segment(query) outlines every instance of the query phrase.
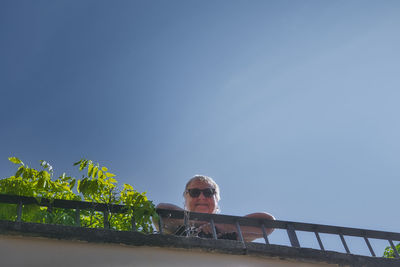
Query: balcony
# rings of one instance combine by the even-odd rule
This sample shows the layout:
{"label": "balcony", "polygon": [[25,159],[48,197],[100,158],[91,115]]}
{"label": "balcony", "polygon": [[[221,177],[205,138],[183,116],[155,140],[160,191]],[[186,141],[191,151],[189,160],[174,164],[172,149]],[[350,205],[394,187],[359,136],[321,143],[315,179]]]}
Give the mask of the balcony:
{"label": "balcony", "polygon": [[[119,231],[111,229],[107,218],[110,213],[123,213],[126,207],[119,205],[109,205],[98,203],[76,201],[39,199],[27,197],[0,195],[0,202],[16,206],[16,221],[0,221],[0,252],[3,266],[70,266],[74,265],[85,266],[237,266],[400,266],[400,260],[397,254],[395,260],[379,257],[383,251],[375,252],[372,240],[382,240],[391,246],[400,241],[400,233],[389,232],[277,220],[273,221],[234,216],[185,212],[168,210],[158,210],[160,231],[150,234],[138,233],[133,226],[131,231]],[[193,221],[207,221],[212,225],[220,223],[236,225],[238,240],[219,240],[215,231],[210,239],[187,236],[168,235],[163,233],[163,222],[166,218],[182,220],[188,228]],[[48,207],[50,212],[53,208],[74,209],[75,219],[75,226],[22,222],[23,205],[38,205]],[[244,242],[241,233],[242,226],[258,226],[264,234],[266,228],[274,228],[278,231],[285,231],[291,246],[272,243],[266,233],[260,242]],[[104,229],[80,227],[80,210],[90,209],[104,214]],[[335,251],[325,249],[327,244],[320,235],[337,236],[345,252]],[[362,240],[370,255],[358,255],[352,251],[349,242],[355,237]],[[319,248],[301,247],[300,233],[308,233],[314,235]]]}

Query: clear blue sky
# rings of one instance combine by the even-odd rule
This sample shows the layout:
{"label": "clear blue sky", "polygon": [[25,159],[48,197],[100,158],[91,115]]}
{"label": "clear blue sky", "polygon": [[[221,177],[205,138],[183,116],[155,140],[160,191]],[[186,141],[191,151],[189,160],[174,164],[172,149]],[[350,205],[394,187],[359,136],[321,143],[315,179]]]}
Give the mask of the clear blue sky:
{"label": "clear blue sky", "polygon": [[195,174],[209,175],[218,182],[222,190],[221,210],[225,214],[241,215],[255,211],[268,211],[279,219],[400,232],[398,202],[400,179],[400,104],[400,1],[222,1],[28,1],[2,0],[0,4],[0,177],[10,177],[16,169],[6,158],[14,155],[33,166],[37,166],[40,159],[50,161],[58,175],[65,171],[79,177],[72,164],[83,157],[97,161],[113,170],[121,180],[148,194],[155,203],[166,202],[182,205],[182,193],[185,182]]}

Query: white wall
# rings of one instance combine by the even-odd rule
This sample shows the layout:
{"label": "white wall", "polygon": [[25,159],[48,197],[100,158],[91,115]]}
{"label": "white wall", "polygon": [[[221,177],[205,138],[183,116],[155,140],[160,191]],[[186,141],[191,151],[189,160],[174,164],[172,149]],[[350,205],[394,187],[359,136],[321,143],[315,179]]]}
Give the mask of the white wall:
{"label": "white wall", "polygon": [[0,265],[6,267],[20,266],[37,267],[45,267],[49,266],[62,267],[75,267],[73,266],[97,267],[157,266],[247,266],[302,267],[337,266],[337,265],[310,263],[305,263],[268,258],[244,255],[235,255],[223,254],[212,252],[206,252],[199,250],[175,249],[152,247],[140,247],[112,244],[105,244],[38,238],[7,236],[0,235]]}

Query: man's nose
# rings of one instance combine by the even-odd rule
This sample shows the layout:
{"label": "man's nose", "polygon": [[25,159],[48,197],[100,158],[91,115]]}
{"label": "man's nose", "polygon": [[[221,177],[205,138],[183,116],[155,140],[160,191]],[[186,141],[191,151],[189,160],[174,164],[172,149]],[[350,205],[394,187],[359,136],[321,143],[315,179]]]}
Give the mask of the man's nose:
{"label": "man's nose", "polygon": [[207,197],[204,196],[204,192],[201,191],[199,197],[197,198],[201,199],[205,199]]}

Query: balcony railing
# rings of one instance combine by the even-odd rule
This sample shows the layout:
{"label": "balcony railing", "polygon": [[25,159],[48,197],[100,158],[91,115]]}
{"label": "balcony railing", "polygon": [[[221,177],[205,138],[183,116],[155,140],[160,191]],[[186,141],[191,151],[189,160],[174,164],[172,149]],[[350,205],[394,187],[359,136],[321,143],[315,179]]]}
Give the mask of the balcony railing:
{"label": "balcony railing", "polygon": [[[346,241],[345,236],[362,238],[372,257],[376,257],[376,254],[371,245],[370,239],[375,239],[386,240],[393,250],[396,258],[400,258],[393,241],[400,241],[400,233],[334,226],[278,220],[270,220],[224,215],[187,212],[172,210],[158,209],[157,212],[160,216],[159,225],[159,234],[163,234],[164,227],[163,222],[166,218],[173,219],[181,219],[186,227],[190,227],[191,223],[196,221],[209,222],[213,230],[212,234],[214,239],[218,239],[216,231],[215,224],[232,224],[236,226],[238,237],[238,242],[245,244],[241,228],[247,226],[259,227],[263,234],[264,241],[266,245],[271,244],[265,230],[269,228],[286,230],[291,246],[301,248],[300,243],[296,233],[300,231],[313,233],[318,243],[320,250],[325,251],[325,247],[319,234],[328,234],[337,235],[340,239],[344,249],[347,254],[352,254]],[[0,203],[17,205],[16,212],[17,216],[16,221],[21,222],[23,206],[33,204],[45,207],[51,212],[52,208],[59,208],[75,210],[75,225],[80,227],[80,210],[87,210],[101,212],[104,214],[104,228],[109,229],[108,215],[112,213],[124,213],[129,209],[123,205],[110,205],[106,204],[81,201],[40,199],[29,197],[10,195],[4,195],[0,194]],[[135,223],[132,219],[132,231],[136,231]]]}

